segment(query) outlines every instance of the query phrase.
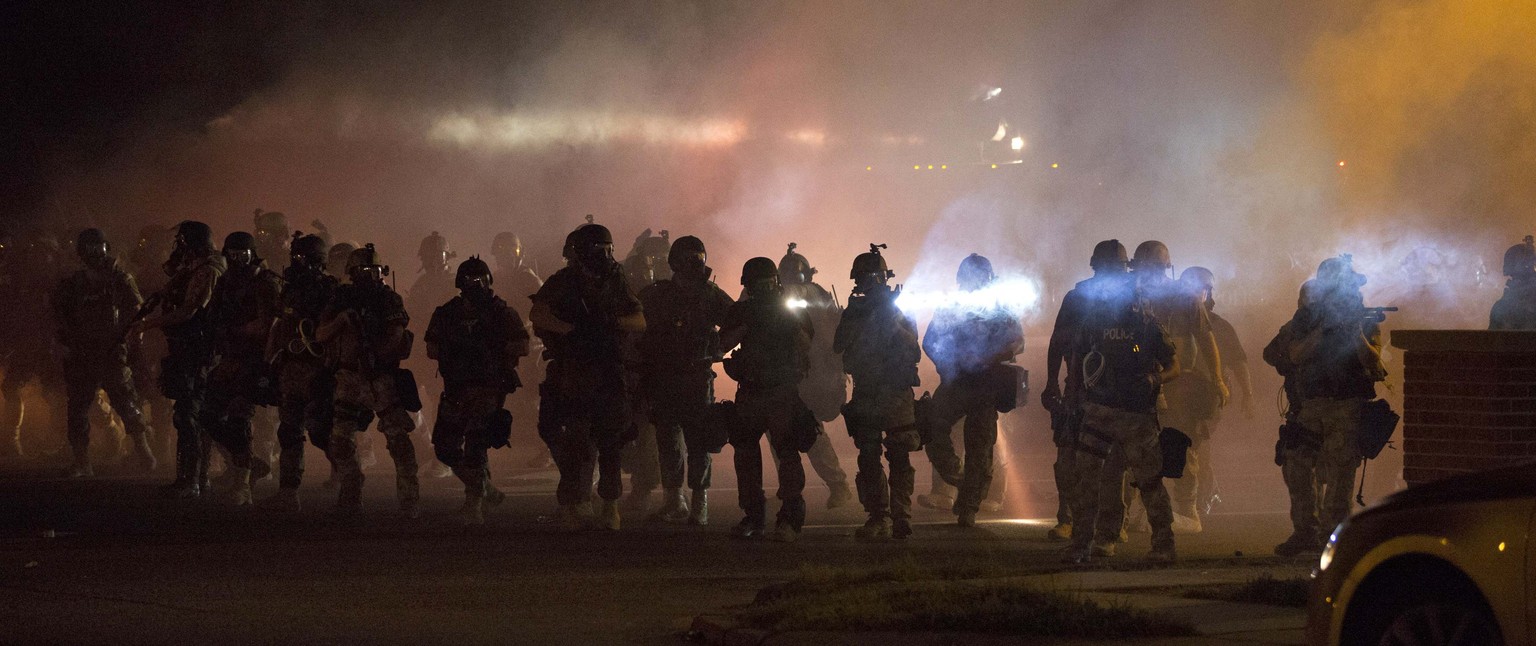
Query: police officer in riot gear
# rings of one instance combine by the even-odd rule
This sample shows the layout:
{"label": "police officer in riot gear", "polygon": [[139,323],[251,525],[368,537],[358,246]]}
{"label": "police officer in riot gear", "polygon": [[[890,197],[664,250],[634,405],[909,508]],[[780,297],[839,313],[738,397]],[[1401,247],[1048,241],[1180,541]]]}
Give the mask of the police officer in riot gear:
{"label": "police officer in riot gear", "polygon": [[493,446],[504,446],[510,431],[510,418],[503,409],[506,396],[521,386],[516,369],[520,358],[527,355],[529,338],[520,316],[492,290],[493,278],[488,264],[473,256],[459,265],[455,280],[461,294],[435,310],[424,338],[429,359],[436,360],[445,385],[438,410],[432,441],[437,460],[450,467],[464,485],[465,500],[460,512],[464,525],[483,525],[485,506],[499,504],[504,496],[490,484],[486,452]]}
{"label": "police officer in riot gear", "polygon": [[[634,439],[626,443],[623,452],[622,469],[631,474],[630,490],[623,502],[624,510],[639,513],[646,510],[652,492],[662,484],[657,431],[651,420],[651,402],[642,385],[642,357],[634,342],[639,340],[632,336],[627,338],[623,349],[627,371],[626,384],[630,391],[629,435],[635,435]],[[627,281],[636,294],[657,281],[671,278],[672,271],[667,262],[670,252],[670,233],[664,230],[654,235],[650,229],[645,229],[635,240],[633,246],[622,262]]]}
{"label": "police officer in riot gear", "polygon": [[248,232],[233,232],[226,237],[222,251],[227,267],[211,298],[208,315],[214,338],[215,362],[209,374],[202,423],[210,436],[228,451],[230,461],[227,481],[229,503],[239,506],[252,504],[250,482],[263,476],[270,470],[264,460],[252,455],[252,421],[257,406],[274,403],[276,393],[272,392],[266,354],[269,332],[280,311],[281,277],[264,267],[264,260],[255,253],[256,238]]}
{"label": "police officer in riot gear", "polygon": [[[672,275],[642,289],[639,296],[649,322],[639,342],[641,391],[649,402],[651,421],[655,428],[664,498],[663,505],[652,518],[673,523],[708,524],[708,490],[711,480],[711,456],[704,442],[702,425],[706,410],[714,398],[712,362],[722,353],[719,332],[734,301],[709,279],[712,271],[707,265],[707,252],[701,239],[685,235],[670,246],[667,263]],[[681,491],[685,478],[691,493],[691,507]]]}
{"label": "police officer in riot gear", "polygon": [[[1225,376],[1237,384],[1243,413],[1251,419],[1254,413],[1253,393],[1246,352],[1233,325],[1214,311],[1216,301],[1214,296],[1215,274],[1204,267],[1194,266],[1183,270],[1179,280],[1205,305]],[[1213,468],[1209,438],[1220,421],[1219,406],[1214,393],[1207,382],[1189,380],[1202,388],[1191,397],[1201,404],[1203,415],[1198,414],[1193,417],[1201,421],[1186,433],[1194,437],[1197,433],[1207,439],[1193,443],[1190,450],[1198,453],[1196,461],[1198,468],[1195,472],[1197,483],[1196,503],[1201,514],[1208,514],[1212,506],[1220,500],[1218,484]],[[1182,380],[1175,383],[1180,390],[1189,385]]]}
{"label": "police officer in riot gear", "polygon": [[1172,492],[1175,517],[1175,530],[1181,533],[1197,533],[1202,531],[1198,490],[1199,472],[1206,467],[1199,462],[1212,419],[1229,398],[1218,349],[1203,299],[1169,276],[1173,266],[1167,245],[1151,239],[1138,245],[1133,255],[1131,267],[1143,309],[1163,326],[1180,357],[1180,364],[1188,374],[1163,392],[1166,405],[1163,423],[1186,433],[1194,443],[1189,451],[1184,476],[1174,483]]}
{"label": "police officer in riot gear", "polygon": [[[953,505],[961,527],[974,527],[980,505],[992,483],[997,426],[997,389],[1002,376],[1014,377],[1003,365],[1023,350],[1024,339],[1021,321],[1001,306],[948,305],[936,311],[923,339],[923,349],[937,366],[941,381],[934,394],[928,455],[939,477],[960,489]],[[997,278],[988,259],[973,253],[963,260],[956,275],[960,290],[971,293],[986,287]],[[951,439],[953,425],[963,417],[964,468]],[[1017,387],[1016,377],[1004,382],[1010,391]]]}
{"label": "police officer in riot gear", "polygon": [[1522,242],[1511,247],[1506,251],[1503,262],[1503,272],[1508,279],[1503,295],[1491,309],[1489,330],[1536,330],[1536,238],[1527,235]]}
{"label": "police officer in riot gear", "polygon": [[383,280],[389,271],[371,243],[353,251],[348,262],[349,283],[338,287],[320,322],[315,338],[323,344],[334,344],[336,360],[333,427],[328,450],[338,476],[338,499],[335,515],[343,519],[355,516],[360,510],[364,477],[357,456],[357,434],[365,432],[376,416],[396,471],[396,491],[400,512],[409,519],[419,516],[418,465],[410,435],[416,424],[410,413],[420,409],[413,378],[399,364],[410,356],[413,337],[408,330],[409,316],[400,297]]}
{"label": "police officer in riot gear", "polygon": [[[1297,459],[1296,469],[1306,471],[1305,460],[1316,459],[1314,469],[1321,499],[1317,541],[1346,518],[1351,510],[1350,492],[1362,459],[1355,440],[1360,433],[1363,405],[1375,397],[1375,383],[1384,380],[1387,372],[1381,362],[1379,321],[1366,316],[1361,288],[1367,279],[1354,271],[1348,254],[1322,261],[1310,286],[1304,289],[1304,299],[1291,321],[1265,350],[1265,359],[1293,383],[1299,438],[1295,446],[1316,445],[1315,459],[1306,450],[1284,456],[1288,464]],[[1314,545],[1310,537],[1293,534],[1276,552]],[[1306,501],[1294,498],[1303,491],[1293,490],[1293,509],[1306,507]]]}
{"label": "police officer in riot gear", "polygon": [[598,472],[598,492],[604,504],[596,525],[613,531],[620,527],[618,501],[623,492],[620,461],[629,409],[622,350],[625,335],[644,333],[645,319],[642,306],[630,288],[619,264],[613,258],[613,237],[606,227],[588,223],[569,234],[563,253],[569,264],[550,278],[534,297],[529,318],[550,359],[541,393],[539,431],[555,459],[561,475],[557,493],[562,527],[573,530],[587,525],[591,517],[590,500],[594,466]]}
{"label": "police officer in riot gear", "polygon": [[721,331],[722,347],[737,347],[725,364],[728,374],[740,384],[736,399],[738,421],[730,436],[738,480],[739,503],[745,516],[732,531],[737,538],[753,538],[764,534],[766,503],[763,487],[761,441],[765,434],[777,460],[780,508],[770,539],[781,542],[795,542],[803,528],[806,512],[803,492],[805,477],[799,454],[811,446],[812,435],[820,432],[813,415],[799,397],[799,383],[807,371],[809,347],[814,330],[803,308],[785,300],[773,260],[757,257],[744,264],[741,282],[745,288],[742,299],[730,308]]}
{"label": "police officer in riot gear", "polygon": [[111,254],[107,239],[98,228],[81,231],[76,240],[76,251],[84,267],[64,279],[53,293],[57,338],[64,350],[63,372],[67,387],[67,415],[68,439],[75,459],[69,475],[77,477],[92,475],[89,453],[89,409],[96,403],[98,389],[105,391],[113,409],[123,421],[142,467],[151,472],[157,464],[149,442],[149,430],[128,360],[126,328],[142,304],[142,299],[132,276],[124,270]]}
{"label": "police officer in riot gear", "polygon": [[[450,249],[447,240],[435,230],[430,235],[422,239],[418,247],[417,257],[420,262],[420,274],[412,284],[405,296],[407,311],[418,320],[428,319],[437,307],[456,296],[454,272],[450,269],[450,261],[457,256]],[[435,381],[429,380],[422,385],[425,408],[423,416],[430,430],[435,427],[435,406],[441,394]],[[442,478],[453,475],[449,467],[431,456],[423,471],[427,476]],[[425,374],[430,370],[429,360],[422,354],[406,362],[413,371]]]}
{"label": "police officer in riot gear", "polygon": [[[1144,310],[1145,301],[1135,297],[1130,287],[1115,289],[1112,282],[1103,298],[1086,303],[1069,355],[1081,357],[1080,367],[1069,376],[1081,379],[1082,417],[1076,440],[1076,492],[1071,501],[1074,525],[1065,561],[1081,564],[1096,556],[1113,556],[1121,509],[1107,508],[1101,503],[1119,498],[1102,495],[1105,487],[1118,489],[1121,473],[1127,469],[1146,509],[1152,532],[1149,560],[1168,562],[1175,558],[1172,508],[1162,477],[1161,427],[1156,409],[1161,385],[1179,376],[1181,370],[1175,348],[1157,320]],[[1119,459],[1106,460],[1113,454]]]}
{"label": "police officer in riot gear", "polygon": [[[842,407],[847,401],[848,376],[843,371],[841,358],[831,347],[843,310],[833,295],[813,280],[817,271],[804,256],[796,251],[797,245],[792,241],[778,265],[780,281],[786,297],[804,303],[816,333],[812,340],[808,372],[801,384],[801,397],[820,422],[828,423],[840,416]],[[813,469],[829,488],[826,509],[840,508],[854,498],[847,477],[828,435],[819,434],[807,456]]]}
{"label": "police officer in riot gear", "polygon": [[298,492],[304,469],[304,445],[306,437],[322,452],[327,450],[333,422],[334,371],[325,361],[326,350],[315,337],[319,321],[338,287],[338,281],[325,272],[327,247],[321,237],[296,233],[290,247],[290,265],[284,270],[280,313],[268,343],[267,356],[277,377],[279,418],[278,439],[280,445],[278,491],[264,505],[297,512],[301,504]]}
{"label": "police officer in riot gear", "polygon": [[[843,412],[848,429],[859,452],[856,485],[869,520],[854,535],[861,540],[903,539],[911,536],[910,509],[915,474],[909,454],[922,448],[913,407],[912,388],[919,384],[916,367],[921,355],[915,321],[896,306],[896,292],[886,283],[893,275],[875,244],[870,251],[855,258],[849,276],[856,282],[835,334],[834,351],[842,353],[845,371],[852,376],[853,393]],[[890,467],[889,482],[881,463],[882,448]]]}
{"label": "police officer in riot gear", "polygon": [[[1074,528],[1074,516],[1071,503],[1077,489],[1076,447],[1082,416],[1082,381],[1080,372],[1082,356],[1076,352],[1076,338],[1090,309],[1107,301],[1130,298],[1131,282],[1127,272],[1129,260],[1126,248],[1116,239],[1098,242],[1089,258],[1093,276],[1076,284],[1062,299],[1048,347],[1046,384],[1041,395],[1042,404],[1051,413],[1053,440],[1057,453],[1053,468],[1058,497],[1057,524],[1046,533],[1050,540],[1065,540],[1071,538]],[[1121,505],[1118,494],[1120,477],[1114,476],[1115,501],[1111,505]],[[1061,367],[1064,363],[1067,369],[1063,392]],[[1081,529],[1093,532],[1092,518]]]}
{"label": "police officer in riot gear", "polygon": [[161,363],[160,387],[165,397],[174,401],[173,420],[177,433],[175,480],[162,490],[166,495],[178,498],[192,498],[207,493],[207,452],[210,447],[204,436],[203,412],[208,375],[214,361],[214,337],[208,310],[216,287],[227,268],[225,258],[214,248],[211,228],[203,222],[185,221],[178,225],[174,248],[164,267],[170,278],[163,291],[159,311],[138,322],[132,330],[136,335],[152,329],[164,329],[169,351]]}

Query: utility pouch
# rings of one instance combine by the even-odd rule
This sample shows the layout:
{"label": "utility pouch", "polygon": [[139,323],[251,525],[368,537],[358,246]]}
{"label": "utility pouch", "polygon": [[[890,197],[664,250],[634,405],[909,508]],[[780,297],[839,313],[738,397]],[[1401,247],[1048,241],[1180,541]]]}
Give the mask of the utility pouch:
{"label": "utility pouch", "polygon": [[397,368],[393,370],[392,379],[398,403],[402,409],[412,413],[420,412],[423,407],[415,377],[411,370],[404,368]]}
{"label": "utility pouch", "polygon": [[1159,435],[1159,441],[1162,457],[1162,468],[1159,475],[1164,478],[1171,478],[1175,479],[1183,477],[1187,461],[1187,452],[1193,441],[1185,433],[1170,427],[1164,427]]}
{"label": "utility pouch", "polygon": [[1389,403],[1381,398],[1362,404],[1360,415],[1360,427],[1357,436],[1357,449],[1360,455],[1366,459],[1375,459],[1389,442],[1401,418],[1391,407]]}
{"label": "utility pouch", "polygon": [[925,446],[932,440],[933,428],[933,398],[930,392],[924,391],[922,395],[914,401],[913,407],[915,422],[921,443]]}
{"label": "utility pouch", "polygon": [[1005,363],[995,365],[987,369],[985,380],[987,391],[991,394],[996,411],[1000,413],[1007,413],[1028,403],[1028,370],[1014,364]]}
{"label": "utility pouch", "polygon": [[510,446],[513,418],[511,412],[504,407],[491,413],[487,423],[487,431],[488,447],[493,449],[506,447]]}

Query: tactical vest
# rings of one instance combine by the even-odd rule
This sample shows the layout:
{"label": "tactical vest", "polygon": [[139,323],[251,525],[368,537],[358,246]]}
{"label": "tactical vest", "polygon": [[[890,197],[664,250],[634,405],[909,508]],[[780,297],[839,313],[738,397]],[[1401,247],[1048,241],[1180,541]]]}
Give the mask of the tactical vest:
{"label": "tactical vest", "polygon": [[686,285],[670,278],[650,285],[643,294],[646,310],[647,328],[640,344],[643,360],[651,366],[701,367],[719,351],[719,334],[714,322],[708,319],[710,298],[718,288],[706,282],[696,285]]}
{"label": "tactical vest", "polygon": [[513,317],[505,301],[495,296],[485,303],[477,304],[461,295],[436,310],[429,326],[426,340],[438,346],[438,369],[447,384],[458,386],[499,386],[506,383],[508,360],[505,349],[522,331],[512,329],[518,323]]}
{"label": "tactical vest", "polygon": [[124,343],[123,327],[134,313],[121,311],[118,305],[130,288],[128,275],[115,265],[103,272],[97,272],[87,269],[78,271],[67,280],[62,291],[61,313],[75,349],[105,349]]}
{"label": "tactical vest", "polygon": [[[226,267],[221,256],[216,253],[209,253],[182,270],[178,271],[170,278],[162,292],[164,298],[161,304],[161,312],[167,313],[180,307],[187,297],[192,277],[205,268],[212,268],[217,278],[222,276]],[[208,313],[209,307],[201,307],[190,319],[178,324],[165,326],[164,331],[167,337],[188,340],[209,337]]]}

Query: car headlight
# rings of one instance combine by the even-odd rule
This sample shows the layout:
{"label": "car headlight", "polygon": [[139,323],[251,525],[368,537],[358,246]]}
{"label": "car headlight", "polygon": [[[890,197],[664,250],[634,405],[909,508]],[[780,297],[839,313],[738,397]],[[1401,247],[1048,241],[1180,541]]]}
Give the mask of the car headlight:
{"label": "car headlight", "polygon": [[1320,573],[1326,571],[1331,564],[1335,553],[1338,535],[1338,531],[1336,529],[1330,536],[1319,557],[1318,570]]}

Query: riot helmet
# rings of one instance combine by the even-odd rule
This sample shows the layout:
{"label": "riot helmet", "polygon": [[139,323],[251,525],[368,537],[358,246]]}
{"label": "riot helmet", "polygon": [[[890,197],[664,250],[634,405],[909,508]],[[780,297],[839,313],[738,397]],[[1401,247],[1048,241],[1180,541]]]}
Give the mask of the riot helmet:
{"label": "riot helmet", "polygon": [[347,273],[352,283],[356,285],[369,284],[382,284],[383,277],[389,275],[389,267],[383,264],[381,255],[376,249],[373,243],[367,243],[361,248],[354,249],[349,255],[347,262]]}
{"label": "riot helmet", "polygon": [[742,269],[741,284],[750,290],[768,288],[775,288],[779,286],[779,276],[776,265],[771,259],[763,257],[755,257],[745,262]]}
{"label": "riot helmet", "polygon": [[323,238],[315,234],[306,235],[299,231],[295,231],[290,246],[290,258],[293,266],[323,269],[326,265],[327,255],[327,249]]}
{"label": "riot helmet", "polygon": [[109,261],[109,244],[103,232],[96,228],[89,228],[82,231],[76,237],[76,247],[77,255],[87,266],[97,266]]}
{"label": "riot helmet", "polygon": [[455,287],[467,295],[490,294],[493,281],[493,276],[489,265],[477,256],[472,256],[460,264],[457,269],[455,279]]}
{"label": "riot helmet", "polygon": [[1131,270],[1139,272],[1149,272],[1161,274],[1172,268],[1171,255],[1168,248],[1164,243],[1154,240],[1149,240],[1142,243],[1136,248],[1130,263]]}
{"label": "riot helmet", "polygon": [[500,265],[511,267],[521,264],[522,252],[522,244],[519,237],[514,233],[508,232],[496,233],[491,246],[491,253]]}
{"label": "riot helmet", "polygon": [[568,235],[563,253],[567,260],[593,273],[606,273],[612,270],[615,263],[613,256],[613,239],[610,231],[602,225],[589,223],[579,227]]}
{"label": "riot helmet", "polygon": [[1184,284],[1192,291],[1204,296],[1204,302],[1208,310],[1214,310],[1214,290],[1215,276],[1209,269],[1197,266],[1191,266],[1183,271],[1180,275],[1179,281]]}
{"label": "riot helmet", "polygon": [[1522,242],[1511,247],[1505,252],[1503,263],[1503,274],[1513,278],[1529,277],[1536,273],[1536,239],[1529,235],[1524,238]]}
{"label": "riot helmet", "polygon": [[870,243],[870,251],[855,257],[850,273],[850,278],[855,280],[857,288],[866,288],[878,285],[883,285],[895,275],[888,267],[880,251],[888,245]]}
{"label": "riot helmet", "polygon": [[1102,241],[1095,245],[1090,260],[1090,267],[1096,272],[1113,272],[1117,273],[1126,271],[1129,263],[1126,247],[1117,239],[1110,239]]}
{"label": "riot helmet", "polygon": [[672,243],[668,252],[667,263],[671,270],[676,274],[692,277],[707,277],[708,273],[706,248],[701,239],[691,235],[679,238],[676,242]]}
{"label": "riot helmet", "polygon": [[205,223],[198,221],[188,220],[182,222],[177,226],[175,239],[177,247],[184,250],[202,252],[212,251],[213,247],[212,239],[213,235],[211,227]]}
{"label": "riot helmet", "polygon": [[813,268],[804,256],[796,252],[797,244],[790,241],[785,255],[779,261],[778,268],[781,284],[801,284],[810,283],[817,270]]}
{"label": "riot helmet", "polygon": [[1319,281],[1331,287],[1357,289],[1364,286],[1367,281],[1365,276],[1354,271],[1352,263],[1352,254],[1342,254],[1338,256],[1326,259],[1319,264],[1316,277]]}
{"label": "riot helmet", "polygon": [[255,251],[255,237],[250,233],[242,231],[236,231],[227,235],[223,243],[222,254],[232,267],[243,267],[255,264],[258,260]]}
{"label": "riot helmet", "polygon": [[973,291],[983,288],[997,278],[989,259],[973,252],[962,261],[957,272],[957,283],[962,291]]}
{"label": "riot helmet", "polygon": [[418,248],[418,257],[421,262],[421,271],[444,271],[448,268],[450,259],[454,258],[456,254],[450,252],[446,239],[440,235],[436,230],[423,239]]}
{"label": "riot helmet", "polygon": [[269,250],[280,248],[283,243],[289,239],[289,229],[285,214],[273,211],[267,211],[257,208],[254,214],[254,237],[261,248]]}

